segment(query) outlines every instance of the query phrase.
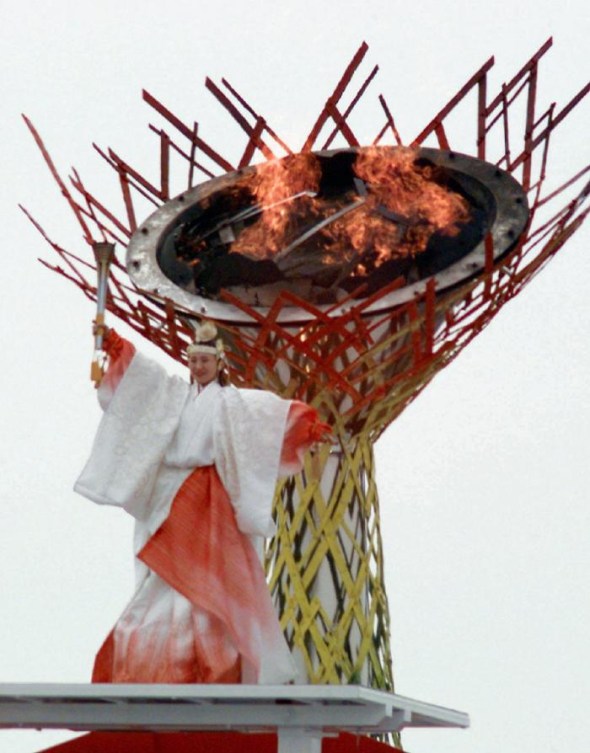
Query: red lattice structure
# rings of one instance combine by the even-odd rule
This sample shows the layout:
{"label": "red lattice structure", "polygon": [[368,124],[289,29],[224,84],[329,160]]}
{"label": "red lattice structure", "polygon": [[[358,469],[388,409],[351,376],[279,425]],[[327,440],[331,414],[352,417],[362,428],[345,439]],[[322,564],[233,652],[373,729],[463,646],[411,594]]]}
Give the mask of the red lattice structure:
{"label": "red lattice structure", "polygon": [[[252,306],[227,292],[220,294],[228,313],[214,318],[232,343],[231,364],[235,383],[267,389],[314,404],[332,425],[338,442],[307,459],[303,474],[283,484],[277,493],[276,510],[279,532],[268,548],[269,579],[289,642],[310,682],[361,682],[381,688],[393,689],[389,636],[389,616],[382,575],[382,551],[372,446],[381,433],[446,365],[491,321],[502,307],[523,289],[581,226],[588,215],[589,166],[585,166],[563,184],[547,191],[551,136],[590,90],[589,83],[565,104],[538,111],[537,88],[540,62],[552,44],[549,39],[509,81],[494,92],[489,78],[494,61],[489,59],[414,138],[402,140],[384,96],[378,95],[383,120],[364,143],[350,127],[350,114],[365,101],[378,69],[374,68],[355,86],[368,49],[366,43],[360,46],[303,142],[302,151],[389,144],[459,150],[491,163],[519,180],[528,199],[530,213],[526,230],[506,254],[497,259],[491,234],[485,237],[483,267],[457,285],[441,289],[434,275],[416,293],[382,309],[375,305],[405,284],[400,278],[365,298],[357,294],[335,306],[317,306],[285,290],[267,308]],[[154,183],[112,150],[95,149],[113,170],[119,182],[126,214],[120,218],[89,190],[75,170],[68,183],[61,178],[33,125],[26,121],[58,185],[80,225],[89,253],[72,253],[48,238],[36,220],[27,215],[57,253],[59,261],[42,263],[75,284],[91,301],[96,298],[95,267],[91,246],[96,241],[110,241],[125,249],[148,211],[170,203],[172,176],[185,175],[183,191],[214,177],[293,153],[271,126],[224,78],[218,85],[207,78],[206,87],[246,134],[244,148],[238,164],[233,164],[201,136],[199,124],[183,122],[147,91],[143,96],[161,125],[149,124],[158,143],[159,179]],[[111,266],[108,310],[181,363],[186,345],[192,337],[191,321],[201,313],[134,287],[121,257]],[[470,143],[456,143],[451,122],[469,106],[473,125]]]}

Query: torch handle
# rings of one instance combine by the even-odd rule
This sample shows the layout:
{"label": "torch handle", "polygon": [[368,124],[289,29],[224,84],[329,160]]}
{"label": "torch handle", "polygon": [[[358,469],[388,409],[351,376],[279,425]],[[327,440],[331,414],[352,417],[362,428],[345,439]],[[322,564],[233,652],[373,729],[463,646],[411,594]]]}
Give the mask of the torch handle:
{"label": "torch handle", "polygon": [[98,351],[102,350],[102,346],[105,326],[106,297],[108,274],[108,264],[101,262],[98,272],[97,297],[97,311],[95,319],[95,350]]}
{"label": "torch handle", "polygon": [[97,306],[95,319],[94,336],[94,351],[91,366],[91,379],[94,383],[96,388],[99,386],[103,375],[100,354],[102,350],[105,330],[105,317],[108,281],[109,267],[114,254],[114,244],[108,243],[94,243],[93,248],[97,265]]}

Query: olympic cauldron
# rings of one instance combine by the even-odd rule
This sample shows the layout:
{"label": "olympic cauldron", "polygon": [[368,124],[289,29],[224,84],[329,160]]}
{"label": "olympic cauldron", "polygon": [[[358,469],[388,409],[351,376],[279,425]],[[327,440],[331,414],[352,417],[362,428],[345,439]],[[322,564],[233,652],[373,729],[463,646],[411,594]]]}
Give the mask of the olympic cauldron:
{"label": "olympic cauldron", "polygon": [[388,425],[455,354],[460,345],[460,321],[476,316],[473,302],[491,280],[491,272],[516,245],[529,219],[526,195],[511,175],[484,161],[453,152],[426,148],[366,147],[297,154],[216,177],[166,202],[134,232],[127,249],[127,270],[135,285],[146,295],[171,300],[187,322],[209,317],[217,323],[231,347],[230,362],[235,383],[268,389],[284,397],[300,399],[316,407],[333,428],[334,443],[321,445],[306,458],[303,473],[280,484],[274,504],[278,531],[266,550],[269,581],[285,632],[304,677],[315,683],[360,683],[393,690],[387,599],[383,581],[383,559],[372,445]]}

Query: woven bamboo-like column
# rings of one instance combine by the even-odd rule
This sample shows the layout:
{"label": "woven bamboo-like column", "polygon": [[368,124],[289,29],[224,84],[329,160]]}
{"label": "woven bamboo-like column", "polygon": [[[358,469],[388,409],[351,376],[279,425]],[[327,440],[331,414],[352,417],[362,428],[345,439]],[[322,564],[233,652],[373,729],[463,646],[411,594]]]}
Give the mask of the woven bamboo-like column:
{"label": "woven bamboo-like column", "polygon": [[358,683],[388,690],[393,690],[387,597],[383,582],[383,558],[378,495],[374,475],[374,461],[372,447],[364,437],[336,453],[326,445],[315,455],[307,456],[303,473],[284,482],[278,490],[275,505],[278,532],[270,544],[267,556],[272,594],[281,617],[282,625],[302,675],[310,682],[337,684]]}

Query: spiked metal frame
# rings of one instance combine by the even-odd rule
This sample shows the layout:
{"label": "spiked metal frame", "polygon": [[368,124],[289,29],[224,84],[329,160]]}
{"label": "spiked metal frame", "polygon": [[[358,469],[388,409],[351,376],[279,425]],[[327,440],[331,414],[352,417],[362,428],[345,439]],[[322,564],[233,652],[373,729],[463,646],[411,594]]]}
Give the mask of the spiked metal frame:
{"label": "spiked metal frame", "polygon": [[[493,239],[486,238],[486,268],[451,290],[437,291],[434,277],[419,295],[375,316],[367,317],[367,307],[396,287],[397,282],[369,298],[351,300],[346,312],[337,316],[284,292],[264,314],[225,294],[225,300],[247,313],[248,327],[227,320],[219,323],[233,343],[230,365],[236,384],[260,387],[311,402],[334,427],[338,447],[323,446],[306,460],[303,474],[281,485],[275,501],[279,532],[268,548],[269,579],[286,633],[311,682],[360,682],[391,690],[393,686],[389,640],[389,616],[384,586],[378,500],[374,477],[372,445],[384,430],[444,367],[492,320],[504,304],[520,292],[581,226],[588,214],[588,165],[561,186],[546,190],[550,136],[590,90],[589,83],[559,110],[555,104],[538,113],[537,94],[539,63],[551,45],[551,39],[491,98],[488,77],[494,61],[489,59],[408,145],[430,145],[469,153],[496,164],[518,178],[528,196],[531,216],[526,233],[501,261],[494,261]],[[206,86],[245,132],[247,139],[241,159],[234,166],[201,137],[198,124],[185,124],[152,95],[144,91],[144,98],[166,125],[150,127],[159,140],[159,183],[152,183],[113,151],[96,149],[117,174],[127,215],[121,220],[87,189],[76,171],[65,185],[31,122],[26,121],[48,165],[80,225],[87,244],[106,239],[124,247],[137,228],[138,198],[158,207],[170,199],[172,155],[188,170],[186,187],[223,172],[292,152],[279,136],[224,78],[220,87],[207,78]],[[189,312],[180,311],[171,302],[144,295],[130,284],[121,259],[111,266],[109,310],[178,361],[185,361],[184,349],[192,334]],[[366,44],[361,45],[303,143],[302,151],[360,144],[347,120],[377,74],[376,65],[352,96],[348,89],[367,52]],[[40,225],[30,217],[60,257],[60,263],[45,265],[75,283],[90,300],[95,300],[93,255],[77,256],[46,237]],[[471,144],[454,142],[450,117],[476,97],[475,127]],[[403,143],[383,95],[378,97],[385,119],[372,143]],[[280,310],[294,305],[309,314],[303,324],[280,326]]]}

